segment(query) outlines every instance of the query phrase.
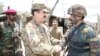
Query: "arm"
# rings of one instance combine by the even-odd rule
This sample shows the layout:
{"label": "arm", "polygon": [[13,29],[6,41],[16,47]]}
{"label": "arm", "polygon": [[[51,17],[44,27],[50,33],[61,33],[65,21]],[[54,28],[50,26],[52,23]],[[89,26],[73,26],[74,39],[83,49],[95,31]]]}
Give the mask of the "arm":
{"label": "arm", "polygon": [[90,56],[95,56],[100,55],[100,42],[98,41],[100,41],[98,37],[96,35],[95,31],[91,28],[89,28],[89,30],[87,34],[88,40],[87,41],[89,42],[90,50]]}
{"label": "arm", "polygon": [[68,45],[68,38],[70,31],[71,30],[67,30],[62,39],[61,38],[61,43],[60,44],[62,47],[62,49],[66,49],[66,45]]}
{"label": "arm", "polygon": [[0,38],[4,37],[3,36],[2,27],[3,29],[3,22],[0,22]]}

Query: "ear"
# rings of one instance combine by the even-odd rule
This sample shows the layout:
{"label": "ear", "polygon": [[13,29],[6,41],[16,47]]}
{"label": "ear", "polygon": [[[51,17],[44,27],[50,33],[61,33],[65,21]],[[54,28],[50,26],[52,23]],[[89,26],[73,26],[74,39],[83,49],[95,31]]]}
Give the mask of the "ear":
{"label": "ear", "polygon": [[34,14],[35,15],[39,14],[39,12],[35,11]]}

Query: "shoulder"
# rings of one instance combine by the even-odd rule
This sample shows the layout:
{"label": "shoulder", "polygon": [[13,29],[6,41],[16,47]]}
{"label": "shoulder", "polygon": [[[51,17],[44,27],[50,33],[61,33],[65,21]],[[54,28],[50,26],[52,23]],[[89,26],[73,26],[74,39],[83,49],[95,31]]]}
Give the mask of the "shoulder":
{"label": "shoulder", "polygon": [[3,25],[3,22],[0,22],[0,25]]}
{"label": "shoulder", "polygon": [[82,29],[86,32],[95,32],[95,31],[92,26],[91,26],[87,24],[86,24],[84,28]]}
{"label": "shoulder", "polygon": [[48,28],[45,24],[41,24],[45,29],[46,31],[50,30]]}
{"label": "shoulder", "polygon": [[25,26],[25,30],[28,31],[33,31],[33,32],[37,29],[36,25],[31,23],[31,22],[27,23]]}
{"label": "shoulder", "polygon": [[32,27],[32,22],[31,24],[30,22],[26,24],[25,27]]}
{"label": "shoulder", "polygon": [[82,31],[83,34],[85,34],[90,38],[97,36],[96,35],[96,33],[92,26],[88,25],[85,25],[85,26]]}
{"label": "shoulder", "polygon": [[4,28],[2,27],[4,27],[4,22],[0,22],[0,27]]}
{"label": "shoulder", "polygon": [[4,22],[0,22],[0,24],[2,23]]}
{"label": "shoulder", "polygon": [[32,29],[30,28],[34,29],[35,27],[35,25],[34,25],[30,22],[25,25],[25,29]]}
{"label": "shoulder", "polygon": [[23,30],[23,33],[27,35],[32,36],[34,35],[36,31],[34,30],[37,30],[33,27],[32,22],[31,24],[30,22],[26,24]]}

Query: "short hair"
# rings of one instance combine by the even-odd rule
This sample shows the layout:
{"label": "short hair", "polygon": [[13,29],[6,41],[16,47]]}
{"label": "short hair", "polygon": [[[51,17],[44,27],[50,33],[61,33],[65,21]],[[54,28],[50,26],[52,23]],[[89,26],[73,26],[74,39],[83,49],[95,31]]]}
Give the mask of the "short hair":
{"label": "short hair", "polygon": [[41,10],[39,9],[32,9],[31,12],[32,15],[34,15],[34,12],[39,12]]}

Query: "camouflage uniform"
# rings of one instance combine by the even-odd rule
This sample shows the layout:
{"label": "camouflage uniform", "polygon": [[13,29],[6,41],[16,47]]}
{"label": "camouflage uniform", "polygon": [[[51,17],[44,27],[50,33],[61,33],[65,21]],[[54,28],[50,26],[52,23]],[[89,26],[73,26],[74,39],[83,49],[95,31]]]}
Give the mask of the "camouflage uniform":
{"label": "camouflage uniform", "polygon": [[1,26],[0,31],[1,31],[0,36],[1,34],[0,39],[0,56],[14,56],[16,48],[15,41],[16,35],[15,37],[14,33],[18,32],[19,28],[18,30],[18,26],[15,22],[13,27],[6,21],[4,22],[0,22],[0,28]]}
{"label": "camouflage uniform", "polygon": [[[89,25],[86,24],[82,25],[76,30],[75,31],[73,34],[70,39],[67,39],[65,36],[65,40],[67,43],[66,44],[68,43],[69,45],[68,56],[74,56],[72,55],[77,56],[94,56],[92,55],[97,56],[98,56],[100,51],[99,49],[100,47],[98,47],[98,42],[96,41],[94,41],[98,39],[97,37],[96,39],[96,34],[92,27]],[[70,33],[74,30],[73,29],[77,28],[75,27],[74,26],[71,32]],[[69,35],[70,35],[71,34],[69,34]],[[67,41],[68,41],[69,42],[67,42]],[[95,51],[94,52],[94,50],[95,50]],[[97,53],[97,51],[98,51],[98,52]],[[93,52],[95,53],[92,53]],[[93,39],[94,39],[94,40],[93,40]]]}
{"label": "camouflage uniform", "polygon": [[26,24],[25,30],[24,31],[24,35],[23,39],[25,44],[26,50],[26,56],[49,56],[54,52],[53,47],[50,42],[50,36],[48,28],[44,25],[43,24],[39,25],[38,26],[34,20],[33,18],[32,21]]}
{"label": "camouflage uniform", "polygon": [[[68,44],[68,49],[69,47],[68,51],[68,55],[66,56],[74,56],[72,55],[77,56],[100,56],[100,46],[97,44],[99,44],[98,39],[96,36],[96,33],[93,28],[89,25],[83,22],[81,22],[81,24],[76,27],[77,26],[73,26],[70,32],[69,31],[69,35],[65,36],[65,40],[64,38],[65,42],[62,42],[61,45],[64,49],[64,46]],[[85,10],[84,6],[80,5],[73,5],[70,9],[69,7],[68,14],[80,17],[82,17],[86,16],[87,12],[86,14],[86,8]]]}

